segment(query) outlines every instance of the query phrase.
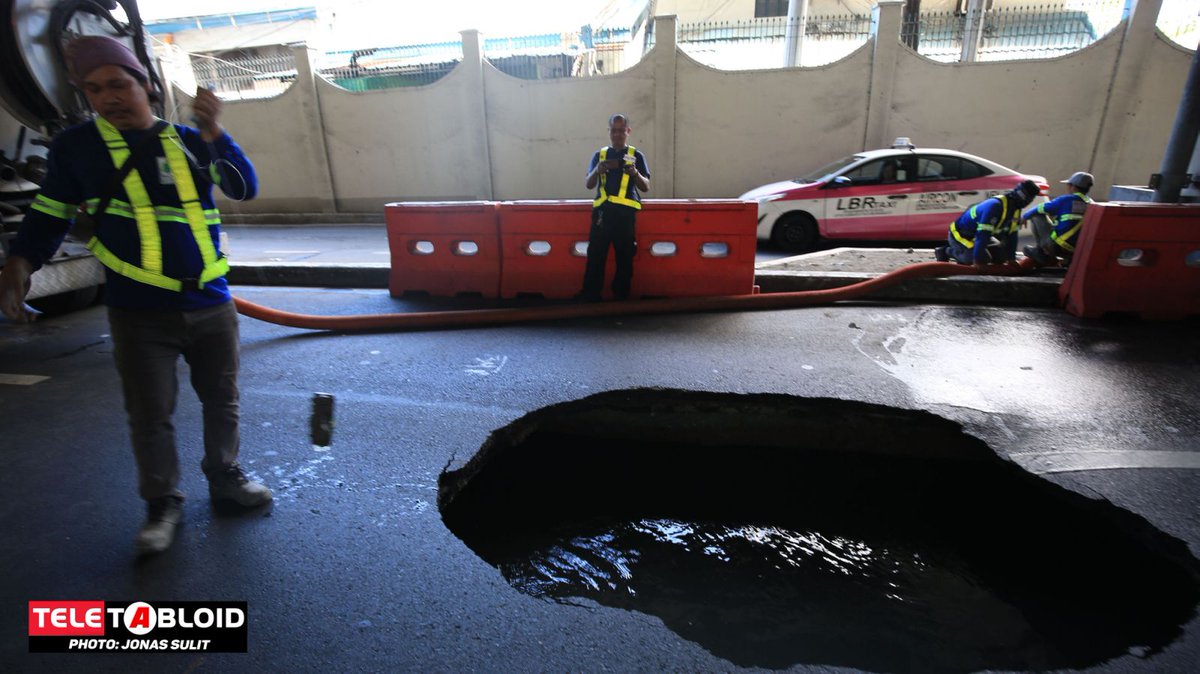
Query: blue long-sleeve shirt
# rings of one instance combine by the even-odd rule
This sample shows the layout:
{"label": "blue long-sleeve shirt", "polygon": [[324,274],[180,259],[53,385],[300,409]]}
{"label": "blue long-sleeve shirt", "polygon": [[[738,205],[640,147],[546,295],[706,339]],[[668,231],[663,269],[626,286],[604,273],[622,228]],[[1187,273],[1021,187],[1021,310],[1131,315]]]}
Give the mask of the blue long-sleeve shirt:
{"label": "blue long-sleeve shirt", "polygon": [[1026,220],[1031,218],[1036,214],[1043,214],[1050,217],[1054,226],[1054,241],[1067,251],[1073,250],[1080,234],[1078,226],[1082,220],[1087,207],[1092,201],[1088,196],[1077,192],[1063,195],[1025,211],[1022,217]]}
{"label": "blue long-sleeve shirt", "polygon": [[[47,173],[37,200],[25,217],[9,253],[28,259],[36,270],[56,252],[75,217],[52,208],[39,209],[38,201],[74,205],[103,198],[117,170],[94,122],[88,122],[68,128],[55,137],[48,154]],[[213,210],[211,164],[216,163],[218,182],[226,196],[235,199],[248,199],[256,196],[258,184],[253,166],[228,133],[206,145],[197,129],[175,125],[189,163],[201,206]],[[186,311],[221,304],[231,299],[224,277],[206,283],[203,289],[178,292],[154,287],[115,273],[106,267],[106,302],[112,306],[132,309]],[[180,279],[199,277],[204,262],[189,225],[181,218],[158,221],[162,244],[162,273]],[[133,164],[154,207],[182,207],[159,140],[152,143]],[[96,220],[95,233],[102,243],[122,260],[140,266],[141,244],[134,219],[107,211]],[[120,131],[131,150],[137,146],[149,130]],[[215,247],[219,245],[220,224],[210,224],[207,229]],[[130,201],[122,185],[112,193],[113,202]]]}
{"label": "blue long-sleeve shirt", "polygon": [[954,223],[954,230],[961,239],[973,240],[973,258],[975,262],[989,262],[987,247],[993,235],[1005,245],[1006,260],[1015,260],[1019,210],[1010,206],[1007,195],[1000,195],[985,200],[966,210]]}

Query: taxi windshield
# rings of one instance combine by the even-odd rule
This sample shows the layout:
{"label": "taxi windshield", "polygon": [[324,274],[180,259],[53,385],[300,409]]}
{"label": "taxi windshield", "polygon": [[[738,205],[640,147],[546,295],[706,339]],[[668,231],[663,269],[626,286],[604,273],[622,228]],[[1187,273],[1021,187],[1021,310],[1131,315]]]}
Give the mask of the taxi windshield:
{"label": "taxi windshield", "polygon": [[851,155],[832,162],[795,180],[795,182],[802,183],[810,183],[828,180],[832,178],[834,174],[839,172],[851,164],[862,159],[862,155]]}

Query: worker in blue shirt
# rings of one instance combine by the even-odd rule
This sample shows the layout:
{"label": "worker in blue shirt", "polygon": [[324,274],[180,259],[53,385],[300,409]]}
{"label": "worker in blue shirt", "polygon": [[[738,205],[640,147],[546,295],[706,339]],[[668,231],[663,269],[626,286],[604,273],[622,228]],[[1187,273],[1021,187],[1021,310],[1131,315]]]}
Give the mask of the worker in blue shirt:
{"label": "worker in blue shirt", "polygon": [[[176,363],[181,355],[191,368],[191,383],[203,406],[204,448],[202,464],[212,499],[250,507],[270,502],[271,490],[246,476],[239,465],[238,321],[224,277],[229,263],[219,249],[219,215],[211,195],[213,183],[232,199],[247,199],[256,195],[257,179],[252,165],[220,124],[221,101],[209,91],[198,89],[192,108],[197,129],[156,120],[150,104],[153,97],[146,68],[123,42],[102,35],[74,39],[65,52],[71,83],[80,88],[98,117],[60,132],[50,147],[47,177],[22,224],[0,277],[0,310],[10,321],[27,322],[35,317],[24,303],[32,275],[56,251],[71,225],[106,269],[106,298],[116,368],[120,376],[142,498],[147,502],[148,515],[134,542],[138,554],[157,553],[169,548],[182,515],[179,462],[172,419],[177,397]],[[130,170],[119,182],[120,170],[128,160]]]}
{"label": "worker in blue shirt", "polygon": [[1055,265],[1061,260],[1064,266],[1068,266],[1073,255],[1087,207],[1093,200],[1087,195],[1094,183],[1092,174],[1085,172],[1076,172],[1061,183],[1069,184],[1069,193],[1027,210],[1022,218],[1030,223],[1036,242],[1035,246],[1024,246],[1023,253],[1039,266]]}
{"label": "worker in blue shirt", "polygon": [[1021,210],[1040,194],[1040,188],[1032,180],[1024,180],[1007,193],[989,198],[970,207],[950,226],[947,246],[935,248],[935,256],[938,261],[948,261],[952,259],[964,265],[974,265],[981,270],[990,264],[1015,263],[1017,241]]}

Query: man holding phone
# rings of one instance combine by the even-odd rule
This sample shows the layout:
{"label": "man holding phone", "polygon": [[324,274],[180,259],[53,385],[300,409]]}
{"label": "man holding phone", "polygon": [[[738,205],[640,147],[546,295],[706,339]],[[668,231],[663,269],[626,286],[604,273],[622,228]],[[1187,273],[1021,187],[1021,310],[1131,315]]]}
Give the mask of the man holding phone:
{"label": "man holding phone", "polygon": [[611,116],[608,125],[611,145],[596,151],[589,164],[585,183],[587,188],[597,190],[593,205],[586,266],[580,298],[586,301],[601,301],[608,248],[612,245],[615,256],[615,273],[612,286],[613,296],[619,300],[629,299],[636,245],[635,222],[637,212],[641,209],[640,193],[649,191],[649,169],[644,155],[634,147],[626,145],[632,129],[626,115],[618,113]]}
{"label": "man holding phone", "polygon": [[[127,44],[110,36],[82,36],[69,43],[66,56],[71,82],[82,91],[97,117],[58,133],[50,149],[48,174],[22,225],[0,277],[0,313],[16,323],[34,319],[24,303],[32,274],[55,252],[72,224],[88,223],[88,247],[106,267],[106,297],[114,359],[120,379],[138,476],[139,495],[147,502],[148,516],[134,540],[137,554],[161,553],[172,544],[183,513],[180,461],[173,420],[178,394],[177,363],[181,356],[190,366],[190,381],[203,406],[203,468],[212,500],[244,507],[261,506],[273,500],[270,489],[246,475],[240,466],[238,317],[225,278],[229,263],[219,249],[220,219],[212,194],[215,185],[230,199],[250,199],[257,193],[257,178],[252,164],[219,122],[223,104],[210,90],[198,89],[192,105],[196,128],[170,124],[154,117],[148,71]],[[196,158],[208,156],[210,163],[201,166]]]}

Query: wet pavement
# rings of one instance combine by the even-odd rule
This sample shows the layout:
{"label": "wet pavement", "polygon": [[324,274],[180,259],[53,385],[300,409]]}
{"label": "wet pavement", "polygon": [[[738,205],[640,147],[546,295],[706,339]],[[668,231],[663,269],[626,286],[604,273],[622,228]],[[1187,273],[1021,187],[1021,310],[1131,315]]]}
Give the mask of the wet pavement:
{"label": "wet pavement", "polygon": [[[839,659],[823,648],[795,649],[785,658],[753,663],[698,635],[688,616],[704,606],[679,601],[670,615],[586,597],[563,600],[523,592],[447,527],[438,510],[439,475],[466,466],[493,433],[540,409],[609,392],[648,388],[729,395],[739,399],[774,393],[801,406],[822,399],[932,415],[964,433],[999,465],[1096,507],[1097,531],[1114,528],[1187,575],[1184,594],[1198,587],[1190,574],[1200,547],[1200,333],[1195,322],[1083,321],[1055,309],[872,302],[793,310],[588,319],[501,328],[354,334],[310,332],[242,318],[243,465],[275,490],[274,506],[238,517],[212,510],[199,469],[200,410],[189,390],[182,393],[176,420],[184,471],[185,521],[175,546],[159,557],[136,562],[130,544],[142,517],[104,311],[99,306],[20,327],[0,321],[0,403],[4,410],[1,530],[5,533],[0,665],[5,671],[454,671],[609,670],[730,671],[752,666],[799,671],[922,671],[921,663]],[[47,599],[248,601],[248,654],[28,654],[26,602]],[[1088,622],[1054,627],[1070,640],[1099,646],[1071,665],[1088,672],[1187,672],[1200,660],[1200,621],[1186,601],[1145,621],[1174,623],[1149,636],[1128,632],[1115,642]],[[237,286],[236,295],[288,311],[343,315],[422,309],[422,304],[390,298],[384,290]],[[971,506],[987,511],[974,532],[970,522],[926,530],[923,541],[985,540],[998,521],[1019,532],[1037,513],[1024,489],[1000,490]],[[1108,554],[1124,556],[1125,542],[1095,534],[1081,557],[1042,543],[1009,549],[996,570],[1046,566],[1059,578]],[[955,590],[936,613],[938,628],[921,634],[921,652],[961,644],[955,620],[988,620],[968,592]],[[1094,564],[1100,573],[1091,602],[1126,596],[1152,573],[1135,566]],[[903,632],[865,601],[841,606],[869,626],[853,633],[870,646],[872,633],[893,646]],[[1063,660],[996,660],[975,653],[939,670],[1044,670]],[[331,443],[312,445],[312,396],[319,392],[334,396]],[[898,473],[879,509],[927,491],[930,481]],[[880,414],[860,414],[821,431],[843,438],[868,427]],[[555,446],[564,457],[617,461],[580,442]],[[1011,610],[1037,614],[1047,587],[1037,583]],[[635,483],[642,466],[625,458],[613,473]],[[735,623],[738,618],[709,610],[704,620]],[[1054,541],[1057,533],[1047,524],[1033,540]],[[730,450],[729,461],[754,461],[755,454]],[[729,473],[752,481],[753,465]],[[808,429],[795,451],[821,434]],[[631,583],[647,578],[633,567]],[[833,599],[811,605],[830,611]],[[937,467],[943,480],[961,479]]]}

